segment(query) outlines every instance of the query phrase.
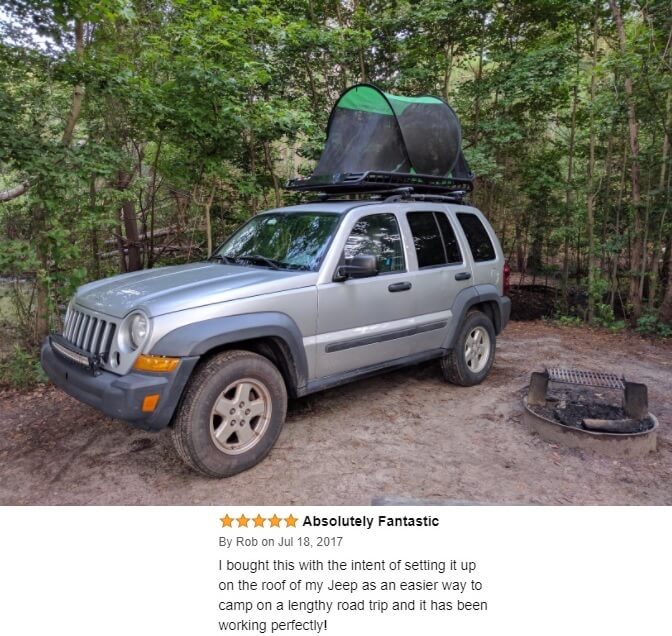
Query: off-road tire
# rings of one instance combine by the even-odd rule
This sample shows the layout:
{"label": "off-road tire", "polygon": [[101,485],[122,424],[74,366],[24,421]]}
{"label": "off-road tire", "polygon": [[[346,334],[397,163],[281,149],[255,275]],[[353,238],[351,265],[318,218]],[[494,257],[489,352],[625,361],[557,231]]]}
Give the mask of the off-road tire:
{"label": "off-road tire", "polygon": [[[248,469],[262,460],[268,453],[278,438],[285,420],[287,405],[287,390],[280,372],[267,358],[249,351],[231,350],[216,355],[198,368],[189,382],[175,418],[172,433],[173,443],[180,458],[193,469],[207,476],[218,478],[231,476]],[[213,410],[227,387],[248,379],[256,386],[264,389],[270,410],[262,433],[251,441],[251,448],[230,454],[218,446],[218,442],[213,437]]]}
{"label": "off-road tire", "polygon": [[[491,320],[482,312],[475,310],[469,312],[461,326],[453,349],[441,359],[441,366],[445,380],[451,383],[462,386],[473,386],[482,382],[488,375],[495,359],[496,334]],[[478,365],[478,371],[471,370],[467,360],[467,340],[474,333],[485,336],[487,333],[488,345],[487,359],[483,360],[483,366]]]}

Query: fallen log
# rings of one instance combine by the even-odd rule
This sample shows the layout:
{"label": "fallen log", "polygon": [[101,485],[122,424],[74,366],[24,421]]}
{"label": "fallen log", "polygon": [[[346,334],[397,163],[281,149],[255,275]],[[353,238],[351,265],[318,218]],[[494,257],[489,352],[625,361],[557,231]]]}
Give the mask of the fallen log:
{"label": "fallen log", "polygon": [[612,420],[585,418],[581,421],[587,430],[600,432],[619,433],[630,433],[639,432],[640,428],[639,421],[631,418]]}

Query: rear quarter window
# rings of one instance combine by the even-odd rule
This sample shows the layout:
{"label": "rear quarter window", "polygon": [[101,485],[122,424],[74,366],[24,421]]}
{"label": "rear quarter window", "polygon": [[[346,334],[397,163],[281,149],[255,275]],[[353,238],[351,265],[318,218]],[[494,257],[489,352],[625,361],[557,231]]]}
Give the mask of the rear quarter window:
{"label": "rear quarter window", "polygon": [[457,213],[458,220],[466,236],[474,261],[479,262],[494,260],[496,257],[495,249],[486,230],[481,221],[476,215],[469,213]]}

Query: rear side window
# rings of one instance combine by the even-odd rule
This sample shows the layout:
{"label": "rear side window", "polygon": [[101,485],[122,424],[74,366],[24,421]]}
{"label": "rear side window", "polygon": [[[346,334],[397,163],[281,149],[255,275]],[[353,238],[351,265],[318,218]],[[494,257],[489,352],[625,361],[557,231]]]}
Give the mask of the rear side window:
{"label": "rear side window", "polygon": [[435,215],[439,225],[443,239],[446,252],[447,261],[449,264],[462,263],[462,256],[460,248],[452,227],[448,218],[445,213],[437,212]]}
{"label": "rear side window", "polygon": [[492,260],[496,258],[494,247],[485,228],[480,220],[476,215],[469,213],[458,213],[457,216],[466,236],[475,262],[480,262]]}
{"label": "rear side window", "polygon": [[413,237],[419,268],[431,267],[462,262],[462,256],[454,232],[446,215],[440,212],[408,212],[407,217]]}

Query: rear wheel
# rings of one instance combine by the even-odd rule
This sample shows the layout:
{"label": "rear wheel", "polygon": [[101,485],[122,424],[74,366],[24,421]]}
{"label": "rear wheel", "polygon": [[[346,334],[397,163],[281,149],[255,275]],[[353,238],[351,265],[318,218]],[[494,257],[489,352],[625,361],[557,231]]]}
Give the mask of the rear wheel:
{"label": "rear wheel", "polygon": [[442,370],[445,378],[449,382],[463,386],[472,386],[480,383],[486,378],[494,362],[496,337],[491,320],[483,313],[479,311],[473,311],[468,313],[458,335],[454,349],[447,354],[441,361]]}
{"label": "rear wheel", "polygon": [[251,352],[236,350],[222,353],[212,358],[200,368],[190,382],[176,417],[173,430],[173,442],[180,457],[192,468],[210,477],[226,477],[248,469],[263,459],[275,443],[284,423],[287,406],[287,392],[281,373],[267,358]]}

